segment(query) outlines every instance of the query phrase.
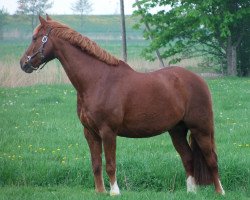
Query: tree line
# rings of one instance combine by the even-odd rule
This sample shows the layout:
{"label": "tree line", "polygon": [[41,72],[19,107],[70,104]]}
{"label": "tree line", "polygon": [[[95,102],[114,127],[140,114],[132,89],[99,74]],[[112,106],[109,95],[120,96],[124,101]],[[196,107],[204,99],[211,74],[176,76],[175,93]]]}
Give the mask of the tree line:
{"label": "tree line", "polygon": [[[149,60],[168,58],[170,64],[176,63],[183,59],[190,58],[202,58],[205,66],[217,66],[226,74],[231,75],[248,76],[250,73],[250,0],[209,0],[205,1],[193,0],[136,0],[135,7],[137,7],[133,14],[139,18],[136,28],[144,28],[144,38],[150,40],[149,46],[144,49],[142,55]],[[16,12],[17,15],[26,16],[30,21],[32,30],[37,23],[38,15],[45,14],[46,10],[52,7],[54,1],[46,0],[18,0],[18,8]],[[72,10],[76,13],[80,14],[80,28],[82,29],[84,22],[83,15],[89,13],[92,9],[92,5],[89,0],[76,0],[72,5]],[[3,7],[0,11],[0,40],[2,37],[3,28],[6,23],[8,13]],[[151,12],[157,7],[158,12]]]}
{"label": "tree line", "polygon": [[[38,22],[38,16],[40,15],[44,15],[48,9],[52,8],[53,4],[53,0],[17,0],[17,4],[18,6],[15,15],[17,15],[26,19],[30,21],[31,29],[33,30],[37,24]],[[92,11],[92,5],[89,0],[76,0],[71,4],[71,8],[74,13],[76,13],[80,14],[81,18],[80,19],[80,26],[82,30],[83,22],[83,15],[88,13]],[[7,22],[7,16],[8,14],[5,8],[1,8],[3,9],[0,9],[0,30]]]}
{"label": "tree line", "polygon": [[[143,52],[144,57],[150,60],[155,60],[153,52],[160,49],[162,58],[171,58],[169,63],[175,63],[183,59],[194,57],[194,58],[201,57],[207,62],[206,65],[219,66],[226,74],[234,76],[236,75],[245,76],[250,74],[250,0],[208,0],[204,1],[196,0],[140,0],[134,5],[141,7],[134,14],[141,17],[137,27],[141,27],[145,23],[150,26],[150,30],[144,30],[144,37],[148,39],[152,38],[150,44]],[[152,9],[158,8],[158,12],[152,15]]]}

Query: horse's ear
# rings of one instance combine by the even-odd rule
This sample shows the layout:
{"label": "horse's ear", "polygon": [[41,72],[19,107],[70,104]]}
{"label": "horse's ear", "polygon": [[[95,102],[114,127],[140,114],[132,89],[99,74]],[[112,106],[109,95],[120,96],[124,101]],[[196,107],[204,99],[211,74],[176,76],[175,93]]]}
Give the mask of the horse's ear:
{"label": "horse's ear", "polygon": [[46,21],[46,20],[39,15],[39,19],[42,26],[45,26],[47,22]]}
{"label": "horse's ear", "polygon": [[53,19],[47,14],[46,15],[46,20],[49,21]]}

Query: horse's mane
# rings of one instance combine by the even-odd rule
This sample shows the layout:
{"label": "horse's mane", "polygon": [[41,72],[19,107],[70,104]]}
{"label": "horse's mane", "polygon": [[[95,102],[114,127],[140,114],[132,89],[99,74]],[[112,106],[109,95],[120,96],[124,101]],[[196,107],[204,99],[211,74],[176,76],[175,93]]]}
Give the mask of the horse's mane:
{"label": "horse's mane", "polygon": [[71,44],[78,47],[97,58],[98,59],[110,65],[114,65],[115,66],[119,64],[119,59],[109,53],[100,47],[95,42],[91,40],[87,37],[82,35],[74,30],[65,25],[55,21],[51,20],[47,21],[47,25],[51,28],[51,34],[57,37],[67,41]]}

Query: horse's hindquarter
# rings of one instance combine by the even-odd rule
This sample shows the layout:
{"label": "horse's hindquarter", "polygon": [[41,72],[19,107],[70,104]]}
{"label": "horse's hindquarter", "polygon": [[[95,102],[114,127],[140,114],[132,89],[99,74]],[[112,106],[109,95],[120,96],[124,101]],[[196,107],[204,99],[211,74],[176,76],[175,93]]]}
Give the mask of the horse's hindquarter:
{"label": "horse's hindquarter", "polygon": [[185,106],[186,102],[185,97],[185,90],[182,83],[176,75],[172,73],[167,69],[165,69],[155,72],[146,74],[142,74],[138,73],[131,77],[128,77],[127,81],[130,85],[125,104],[124,109],[124,116],[122,125],[118,133],[118,135],[126,137],[148,137],[156,135],[161,133],[170,129],[174,126],[181,121],[185,113]]}

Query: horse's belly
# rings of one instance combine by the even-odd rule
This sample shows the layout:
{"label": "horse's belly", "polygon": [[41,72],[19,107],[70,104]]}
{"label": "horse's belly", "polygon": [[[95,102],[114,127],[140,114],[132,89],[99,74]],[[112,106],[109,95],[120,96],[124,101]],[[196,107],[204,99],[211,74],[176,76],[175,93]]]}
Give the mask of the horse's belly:
{"label": "horse's belly", "polygon": [[180,117],[176,115],[174,116],[166,116],[162,115],[162,116],[156,114],[154,115],[134,118],[134,120],[130,121],[124,121],[123,126],[119,129],[118,134],[119,136],[126,137],[137,138],[150,137],[158,135],[169,130],[174,126],[180,121]]}
{"label": "horse's belly", "polygon": [[132,138],[142,138],[151,137],[161,134],[166,131],[168,130],[166,129],[159,130],[153,129],[155,130],[151,129],[132,129],[132,130],[125,128],[121,129],[118,133],[118,136]]}

